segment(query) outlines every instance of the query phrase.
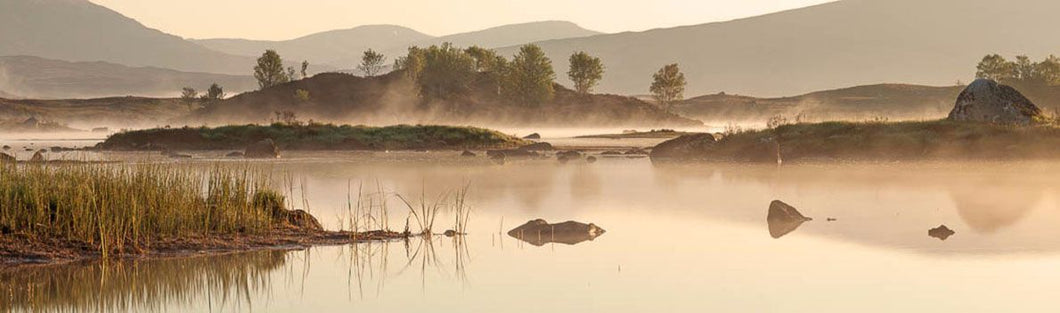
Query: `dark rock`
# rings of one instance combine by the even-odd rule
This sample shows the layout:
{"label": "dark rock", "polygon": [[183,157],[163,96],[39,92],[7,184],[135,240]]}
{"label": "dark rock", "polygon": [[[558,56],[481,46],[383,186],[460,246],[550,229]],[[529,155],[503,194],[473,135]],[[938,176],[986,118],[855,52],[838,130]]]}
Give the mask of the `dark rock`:
{"label": "dark rock", "polygon": [[518,148],[519,150],[532,151],[550,151],[554,149],[552,145],[550,143],[544,142],[539,142],[537,143],[531,144],[523,146]]}
{"label": "dark rock", "polygon": [[837,221],[837,219],[835,218],[828,218],[825,220],[830,222],[834,221]]}
{"label": "dark rock", "polygon": [[272,139],[266,139],[251,145],[247,147],[245,151],[244,156],[248,158],[279,158],[280,156],[278,147],[275,144]]}
{"label": "dark rock", "polygon": [[621,155],[625,154],[623,152],[610,150],[611,151],[605,151],[599,154],[604,155]]}
{"label": "dark rock", "polygon": [[718,140],[711,134],[688,134],[660,143],[651,150],[650,157],[653,159],[694,159],[701,158],[716,146]]}
{"label": "dark rock", "polygon": [[589,163],[595,163],[597,160],[597,158],[593,156],[590,156],[586,158],[586,161]]}
{"label": "dark rock", "polygon": [[17,159],[13,156],[9,155],[5,153],[0,153],[0,164],[7,163],[16,163]]}
{"label": "dark rock", "polygon": [[8,145],[5,145],[1,148],[6,151],[8,150],[11,150],[12,148],[12,147]]}
{"label": "dark rock", "polygon": [[488,150],[486,155],[492,158],[499,155],[506,158],[515,157],[537,157],[541,155],[534,151],[525,150],[519,149],[510,149],[506,150]]}
{"label": "dark rock", "polygon": [[461,156],[466,157],[475,157],[478,156],[474,153],[468,150],[464,150],[461,154]]}
{"label": "dark rock", "polygon": [[225,157],[232,158],[240,158],[244,157],[244,153],[242,152],[234,151],[236,152],[231,152],[225,155]]}
{"label": "dark rock", "polygon": [[536,140],[541,139],[541,135],[537,133],[533,133],[522,138],[525,139],[529,139]]}
{"label": "dark rock", "polygon": [[631,148],[631,149],[624,152],[624,154],[629,155],[647,155],[650,153],[649,152],[643,149],[639,148]]}
{"label": "dark rock", "polygon": [[928,236],[936,238],[940,240],[945,240],[949,237],[955,234],[955,232],[944,225],[941,225],[937,227],[929,230],[928,232]]}
{"label": "dark rock", "polygon": [[36,151],[33,155],[29,161],[30,162],[37,163],[41,163],[46,161],[45,157],[41,151]]}
{"label": "dark rock", "polygon": [[168,155],[170,158],[181,159],[189,159],[193,157],[191,155],[176,153],[171,153]]}
{"label": "dark rock", "polygon": [[305,211],[303,210],[290,210],[286,212],[286,222],[290,225],[302,230],[309,231],[322,231],[323,229],[321,225],[317,219]]}
{"label": "dark rock", "polygon": [[587,224],[571,221],[555,224],[551,224],[541,219],[535,219],[524,224],[509,231],[508,235],[536,246],[541,246],[550,243],[560,243],[570,245],[574,245],[586,241],[590,241],[603,234],[605,230],[593,224]]}
{"label": "dark rock", "polygon": [[767,221],[770,234],[773,238],[779,238],[797,229],[802,224],[807,221],[811,221],[812,219],[804,216],[793,207],[779,200],[774,200],[770,205],[768,210]]}
{"label": "dark rock", "polygon": [[948,119],[956,121],[967,121],[1026,125],[1042,117],[1042,112],[1037,106],[1015,89],[988,79],[977,79],[965,88],[958,97],[955,106],[949,114]]}

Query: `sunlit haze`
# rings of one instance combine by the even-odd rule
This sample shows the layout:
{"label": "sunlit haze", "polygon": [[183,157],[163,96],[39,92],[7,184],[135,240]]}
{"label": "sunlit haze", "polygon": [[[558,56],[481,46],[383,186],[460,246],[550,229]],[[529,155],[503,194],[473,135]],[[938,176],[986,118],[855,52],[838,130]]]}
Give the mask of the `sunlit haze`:
{"label": "sunlit haze", "polygon": [[569,1],[563,0],[518,1],[514,0],[418,0],[396,1],[298,0],[241,0],[223,1],[201,0],[167,1],[118,0],[90,0],[139,21],[147,26],[188,38],[239,38],[273,40],[283,40],[322,31],[374,24],[391,24],[409,27],[430,35],[444,35],[475,30],[507,24],[547,20],[562,20],[574,22],[586,28],[603,32],[635,31],[663,27],[698,24],[746,17],[829,2],[828,0],[662,0],[658,1],[608,0]]}

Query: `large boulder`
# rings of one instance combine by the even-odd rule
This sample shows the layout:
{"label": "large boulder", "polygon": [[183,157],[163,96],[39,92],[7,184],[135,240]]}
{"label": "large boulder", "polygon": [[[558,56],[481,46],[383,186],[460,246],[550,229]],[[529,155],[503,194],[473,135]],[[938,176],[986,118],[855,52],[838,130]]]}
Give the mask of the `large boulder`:
{"label": "large boulder", "polygon": [[536,246],[540,246],[550,243],[561,243],[569,245],[574,245],[586,241],[590,241],[603,234],[605,230],[591,223],[587,224],[573,221],[569,221],[555,224],[550,224],[544,220],[540,219],[535,219],[524,224],[509,231],[508,235],[515,238]]}
{"label": "large boulder", "polygon": [[769,207],[767,217],[767,224],[771,237],[776,238],[780,238],[795,230],[805,222],[813,220],[810,218],[806,217],[793,207],[779,200],[774,200]]}
{"label": "large boulder", "polygon": [[653,148],[650,154],[651,159],[688,159],[701,158],[706,153],[715,147],[718,141],[714,135],[704,133],[702,134],[693,134],[685,135],[660,143]]}
{"label": "large boulder", "polygon": [[1042,117],[1042,112],[1037,106],[1015,89],[988,79],[977,79],[963,90],[958,97],[955,106],[949,114],[948,119],[955,121],[967,121],[1026,125],[1038,118]]}
{"label": "large boulder", "polygon": [[253,144],[252,144],[245,149],[244,157],[248,158],[279,158],[280,156],[278,147],[275,144],[272,139],[266,139]]}

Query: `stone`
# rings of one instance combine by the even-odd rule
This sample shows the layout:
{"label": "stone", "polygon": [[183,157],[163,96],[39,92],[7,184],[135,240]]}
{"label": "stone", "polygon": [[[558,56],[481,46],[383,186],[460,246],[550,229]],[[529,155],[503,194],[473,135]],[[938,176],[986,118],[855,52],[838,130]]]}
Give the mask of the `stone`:
{"label": "stone", "polygon": [[587,224],[573,221],[569,221],[555,224],[551,224],[542,219],[535,219],[524,224],[509,231],[508,235],[514,238],[518,239],[536,246],[542,246],[549,243],[560,243],[570,245],[574,245],[586,241],[591,241],[603,234],[605,230],[591,223]]}
{"label": "stone", "polygon": [[977,79],[965,88],[958,97],[955,106],[949,114],[948,119],[955,121],[986,122],[990,123],[1026,125],[1042,117],[1042,112],[1037,106],[1015,89],[988,79]]}
{"label": "stone", "polygon": [[812,221],[812,218],[805,217],[794,207],[778,200],[773,200],[769,207],[767,217],[767,223],[771,237],[776,238],[780,238],[790,233],[795,230],[805,222]]}
{"label": "stone", "polygon": [[598,159],[594,156],[590,156],[586,158],[586,161],[589,163],[595,163],[597,160]]}
{"label": "stone", "polygon": [[527,139],[536,140],[541,139],[541,135],[537,133],[533,133],[524,137],[523,138],[523,139]]}
{"label": "stone", "polygon": [[464,150],[461,154],[461,156],[466,157],[475,157],[478,156],[474,153],[468,150]]}
{"label": "stone", "polygon": [[275,144],[272,139],[265,139],[247,147],[245,151],[244,156],[248,158],[279,158],[280,156],[278,147]]}
{"label": "stone", "polygon": [[660,143],[653,148],[649,156],[653,159],[693,159],[700,158],[714,148],[717,143],[716,138],[711,134],[688,134]]}
{"label": "stone", "polygon": [[949,237],[955,234],[955,232],[944,225],[941,225],[937,227],[929,230],[928,233],[929,236],[944,241]]}
{"label": "stone", "polygon": [[41,151],[36,151],[33,155],[29,161],[29,162],[38,163],[42,163],[46,161],[45,157]]}
{"label": "stone", "polygon": [[537,157],[541,155],[534,151],[518,149],[510,149],[506,150],[487,150],[487,156],[494,158],[498,156],[502,156],[506,158],[513,157]]}

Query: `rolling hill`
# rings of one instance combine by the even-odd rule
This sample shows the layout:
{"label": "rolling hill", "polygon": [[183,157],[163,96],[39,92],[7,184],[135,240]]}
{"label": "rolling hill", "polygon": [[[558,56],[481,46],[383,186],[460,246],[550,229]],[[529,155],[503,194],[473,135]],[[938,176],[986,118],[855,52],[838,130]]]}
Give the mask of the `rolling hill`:
{"label": "rolling hill", "polygon": [[201,91],[205,89],[213,83],[218,83],[230,94],[256,89],[257,84],[253,77],[218,74],[182,72],[173,70],[149,67],[132,67],[104,62],[68,62],[28,56],[9,56],[0,58],[0,97],[9,98],[63,99],[70,98],[90,98],[128,95],[154,97],[178,97],[182,87],[191,87]]}
{"label": "rolling hill", "polygon": [[[666,63],[680,63],[689,84],[686,94],[707,94],[724,92],[765,96],[780,96],[851,86],[895,82],[937,86],[950,85],[959,80],[968,82],[974,77],[976,63],[986,54],[999,53],[1009,56],[1027,54],[1037,59],[1053,53],[1060,54],[1060,39],[1051,33],[1060,26],[1054,14],[1060,10],[1060,0],[1017,0],[1001,2],[985,0],[842,0],[821,5],[731,21],[679,27],[538,42],[553,60],[558,72],[566,71],[566,59],[572,51],[584,50],[601,57],[608,69],[598,91],[625,94],[646,94],[653,73]],[[504,55],[514,54],[516,47],[500,49]],[[563,76],[561,83],[568,84]]]}
{"label": "rolling hill", "polygon": [[231,55],[211,50],[181,38],[148,28],[136,21],[111,10],[84,0],[0,0],[0,56],[28,55],[51,59],[69,61],[103,61],[131,66],[150,66],[187,71],[235,74],[246,74],[253,65],[253,58]]}

